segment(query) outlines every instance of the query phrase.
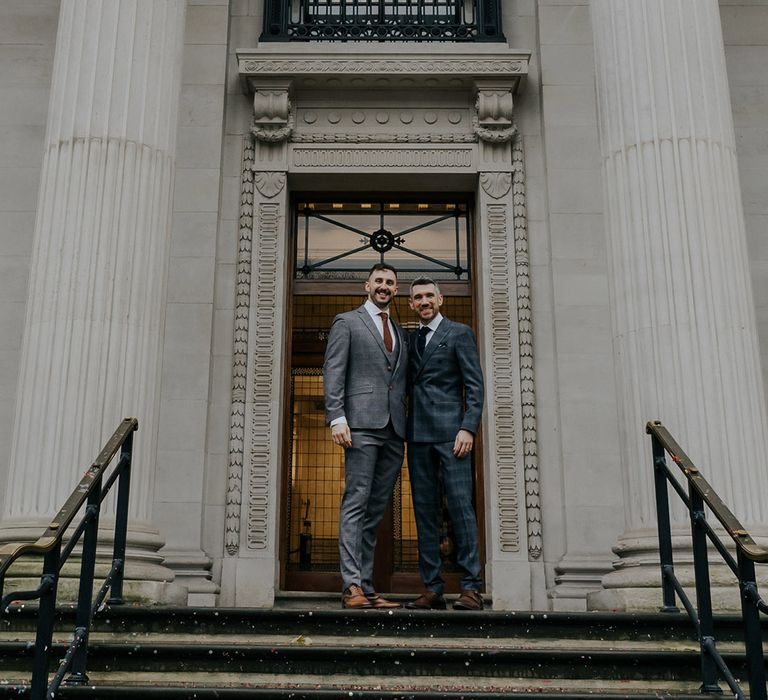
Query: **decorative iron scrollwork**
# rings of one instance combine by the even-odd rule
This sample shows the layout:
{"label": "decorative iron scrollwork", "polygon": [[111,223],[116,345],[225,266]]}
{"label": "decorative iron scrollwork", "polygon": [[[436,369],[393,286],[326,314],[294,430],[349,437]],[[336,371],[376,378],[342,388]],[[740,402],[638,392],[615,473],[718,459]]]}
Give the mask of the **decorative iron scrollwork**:
{"label": "decorative iron scrollwork", "polygon": [[392,249],[395,244],[395,237],[391,232],[384,229],[380,229],[371,234],[370,243],[371,247],[377,252],[384,253]]}
{"label": "decorative iron scrollwork", "polygon": [[455,42],[506,41],[501,28],[500,0],[383,0],[368,0],[364,3],[354,0],[266,0],[263,32],[259,41],[446,41]]}

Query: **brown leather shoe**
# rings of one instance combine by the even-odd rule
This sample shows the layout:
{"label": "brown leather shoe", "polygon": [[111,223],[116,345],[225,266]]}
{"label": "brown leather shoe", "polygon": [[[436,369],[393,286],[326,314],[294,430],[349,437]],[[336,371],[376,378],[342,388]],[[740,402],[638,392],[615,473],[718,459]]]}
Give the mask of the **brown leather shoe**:
{"label": "brown leather shoe", "polygon": [[446,603],[441,593],[427,591],[416,599],[405,604],[406,609],[419,610],[446,610]]}
{"label": "brown leather shoe", "polygon": [[478,591],[469,589],[464,589],[457,600],[453,603],[453,608],[457,610],[470,610],[474,611],[483,610],[484,607],[482,597]]}
{"label": "brown leather shoe", "polygon": [[375,609],[394,609],[402,607],[399,602],[387,600],[377,593],[372,593],[366,594],[366,597],[371,604],[371,607]]}
{"label": "brown leather shoe", "polygon": [[342,608],[347,609],[361,609],[373,607],[371,602],[365,595],[360,587],[356,585],[351,585],[342,593]]}

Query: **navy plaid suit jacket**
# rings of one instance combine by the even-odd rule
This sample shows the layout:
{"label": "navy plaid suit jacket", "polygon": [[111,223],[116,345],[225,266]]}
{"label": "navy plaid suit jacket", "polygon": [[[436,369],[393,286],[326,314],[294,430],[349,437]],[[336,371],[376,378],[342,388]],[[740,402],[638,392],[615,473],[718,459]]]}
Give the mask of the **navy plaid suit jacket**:
{"label": "navy plaid suit jacket", "polygon": [[409,334],[409,371],[408,375],[409,393],[408,439],[411,442],[452,442],[461,428],[476,434],[480,423],[484,397],[484,384],[479,355],[474,334],[469,327],[444,317],[427,345],[423,356],[419,358],[416,348],[417,331]]}

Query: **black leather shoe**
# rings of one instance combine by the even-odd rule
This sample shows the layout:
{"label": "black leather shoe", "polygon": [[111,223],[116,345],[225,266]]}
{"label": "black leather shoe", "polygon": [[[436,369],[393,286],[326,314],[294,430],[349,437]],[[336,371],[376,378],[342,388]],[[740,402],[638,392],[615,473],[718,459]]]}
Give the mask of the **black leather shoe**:
{"label": "black leather shoe", "polygon": [[441,593],[427,591],[416,599],[405,604],[405,608],[413,610],[446,610],[446,603]]}

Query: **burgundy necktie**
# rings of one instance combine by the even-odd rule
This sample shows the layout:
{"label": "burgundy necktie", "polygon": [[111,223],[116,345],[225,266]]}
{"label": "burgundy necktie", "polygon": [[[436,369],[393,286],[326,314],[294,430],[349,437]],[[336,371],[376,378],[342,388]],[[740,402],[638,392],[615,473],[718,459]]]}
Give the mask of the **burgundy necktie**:
{"label": "burgundy necktie", "polygon": [[385,347],[387,351],[391,353],[393,350],[393,340],[388,323],[388,314],[385,312],[380,312],[383,324],[383,338]]}

